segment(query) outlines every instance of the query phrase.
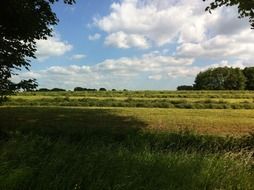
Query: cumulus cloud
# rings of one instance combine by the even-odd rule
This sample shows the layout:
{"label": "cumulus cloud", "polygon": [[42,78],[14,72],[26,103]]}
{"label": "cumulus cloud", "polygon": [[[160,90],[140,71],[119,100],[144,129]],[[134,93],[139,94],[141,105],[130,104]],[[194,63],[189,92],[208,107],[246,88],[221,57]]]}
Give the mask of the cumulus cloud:
{"label": "cumulus cloud", "polygon": [[149,46],[147,39],[143,36],[141,35],[133,34],[129,35],[121,31],[119,32],[113,33],[106,37],[105,44],[110,46],[114,46],[120,48],[126,48],[135,47],[139,48],[144,49],[148,48]]}
{"label": "cumulus cloud", "polygon": [[[108,59],[91,66],[85,65],[81,66],[77,65],[63,66],[51,66],[46,69],[38,71],[32,71],[34,76],[38,76],[40,87],[57,87],[55,86],[71,89],[76,86],[84,86],[96,88],[103,87],[111,88],[116,87],[120,88],[124,86],[125,87],[133,87],[142,76],[146,79],[156,80],[160,80],[164,78],[174,78],[178,76],[184,76],[189,77],[193,72],[186,73],[180,70],[191,70],[193,59],[185,58],[178,58],[176,57],[163,55],[163,52],[152,52],[138,57],[124,57],[117,59]],[[27,72],[19,74],[19,77],[25,77],[29,75]]]}
{"label": "cumulus cloud", "polygon": [[232,58],[239,59],[243,60],[250,59],[254,60],[254,33],[249,29],[243,31],[238,34],[227,36],[229,35],[218,35],[208,40],[198,43],[184,43],[177,47],[177,54],[180,56],[197,58],[199,57],[203,57],[209,59],[214,59],[212,58],[221,59]]}
{"label": "cumulus cloud", "polygon": [[145,73],[155,73],[166,72],[171,69],[176,67],[192,65],[193,61],[193,59],[183,58],[178,58],[170,56],[166,56],[158,54],[150,53],[152,54],[145,54],[141,57],[137,58],[138,57],[134,57],[130,58],[124,57],[117,59],[109,59],[102,62],[96,65],[95,68],[100,71],[114,73],[118,75],[125,74],[123,75],[129,74],[129,75]]}
{"label": "cumulus cloud", "polygon": [[88,65],[51,66],[44,70],[25,72],[13,78],[17,81],[23,78],[37,78],[39,82],[40,87],[45,87],[49,88],[58,87],[72,89],[77,86],[82,86],[92,88],[96,88],[105,87],[109,89],[112,88],[120,88],[142,89],[144,85],[147,88],[156,88],[153,84],[153,82],[160,81],[168,81],[165,83],[160,85],[162,88],[171,84],[173,88],[180,84],[172,84],[172,81],[179,79],[179,78],[193,82],[196,75],[201,71],[203,71],[211,67],[225,66],[232,67],[238,67],[243,68],[252,64],[249,60],[241,61],[243,60],[237,60],[232,62],[226,59],[219,62],[208,65],[199,66],[195,66],[192,58],[182,58],[164,55],[163,50],[160,52],[158,51],[143,55],[139,57],[124,57],[117,59],[108,59],[93,65],[88,66]]}
{"label": "cumulus cloud", "polygon": [[[121,48],[140,47],[148,47],[152,45],[150,43],[160,46],[170,43],[176,42],[181,43],[198,43],[208,39],[217,35],[228,35],[235,34],[242,30],[247,29],[249,26],[247,19],[243,19],[241,20],[237,18],[238,13],[236,7],[219,9],[210,14],[204,11],[207,4],[199,0],[181,0],[177,1],[173,0],[124,0],[117,3],[115,2],[111,4],[110,10],[109,14],[100,18],[94,18],[94,24],[100,29],[108,33],[105,43],[111,45]],[[133,43],[133,36],[138,39],[140,39],[138,44]]]}
{"label": "cumulus cloud", "polygon": [[102,36],[98,33],[93,34],[95,35],[89,35],[88,38],[90,41],[94,41],[100,39],[101,37]]}
{"label": "cumulus cloud", "polygon": [[76,54],[72,56],[69,58],[72,60],[78,60],[86,58],[86,55],[84,54]]}
{"label": "cumulus cloud", "polygon": [[42,60],[46,59],[50,57],[57,56],[61,56],[65,54],[65,53],[73,49],[72,45],[67,42],[63,41],[58,37],[50,37],[46,40],[37,40],[36,43],[37,49],[36,53],[36,57],[40,60]]}

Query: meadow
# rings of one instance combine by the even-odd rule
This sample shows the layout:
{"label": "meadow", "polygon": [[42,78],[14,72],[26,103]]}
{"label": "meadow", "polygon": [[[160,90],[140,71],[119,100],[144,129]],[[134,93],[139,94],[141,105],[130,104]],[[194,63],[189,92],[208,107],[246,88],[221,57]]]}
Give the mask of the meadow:
{"label": "meadow", "polygon": [[10,97],[0,108],[0,189],[16,190],[39,189],[92,189],[104,190],[115,189],[146,189],[150,190],[191,189],[254,189],[254,106],[254,92],[246,91],[185,91],[181,92],[167,91],[118,91],[114,92],[108,91],[106,92],[32,92],[20,93]]}
{"label": "meadow", "polygon": [[250,91],[176,91],[178,92],[170,91],[114,91],[80,92],[70,92],[31,92],[19,94],[8,99],[5,105],[20,106],[28,105],[31,106],[72,106],[95,107],[135,107],[158,108],[173,108],[196,109],[254,109],[254,93]]}

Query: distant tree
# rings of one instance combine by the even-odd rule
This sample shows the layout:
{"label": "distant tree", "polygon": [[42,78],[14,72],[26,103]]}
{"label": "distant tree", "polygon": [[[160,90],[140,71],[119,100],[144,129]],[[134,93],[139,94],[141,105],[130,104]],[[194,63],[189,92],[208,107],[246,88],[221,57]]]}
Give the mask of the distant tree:
{"label": "distant tree", "polygon": [[180,85],[182,86],[178,86],[177,89],[178,91],[185,90],[193,90],[194,89],[192,85]]}
{"label": "distant tree", "polygon": [[[36,46],[36,40],[45,39],[49,36],[52,36],[52,32],[53,28],[52,25],[56,25],[58,21],[56,14],[51,10],[51,5],[60,0],[2,0],[0,8],[0,94],[3,95],[3,94],[8,95],[9,93],[13,93],[16,88],[12,89],[15,85],[11,80],[11,76],[18,70],[22,68],[29,69],[30,65],[30,58],[35,58]],[[65,3],[70,4],[75,3],[75,0],[63,0]]]}
{"label": "distant tree", "polygon": [[254,67],[246,67],[243,71],[244,74],[246,78],[246,90],[254,90]]}
{"label": "distant tree", "polygon": [[241,90],[245,89],[245,85],[246,79],[241,69],[237,68],[221,67],[217,67],[219,68],[212,68],[200,73],[196,76],[194,87],[195,89],[200,90]]}
{"label": "distant tree", "polygon": [[89,88],[85,90],[87,91],[91,91],[92,92],[97,91],[97,89],[92,89]]}
{"label": "distant tree", "polygon": [[[218,8],[218,7],[227,6],[237,6],[238,8],[239,18],[245,18],[245,17],[249,18],[249,22],[250,22],[252,28],[254,29],[254,1],[252,0],[212,0],[212,1],[208,7],[207,6],[206,11],[209,11],[211,14],[211,11]],[[205,1],[209,1],[207,0],[202,0]]]}
{"label": "distant tree", "polygon": [[99,91],[107,91],[106,88],[100,88]]}
{"label": "distant tree", "polygon": [[36,91],[42,92],[46,92],[51,91],[49,89],[45,88],[41,88]]}
{"label": "distant tree", "polygon": [[112,89],[111,91],[116,91],[116,89]]}
{"label": "distant tree", "polygon": [[67,91],[64,89],[58,88],[54,88],[50,90],[53,91],[58,92],[63,91]]}
{"label": "distant tree", "polygon": [[75,86],[74,91],[83,91],[88,90],[81,87],[76,87]]}

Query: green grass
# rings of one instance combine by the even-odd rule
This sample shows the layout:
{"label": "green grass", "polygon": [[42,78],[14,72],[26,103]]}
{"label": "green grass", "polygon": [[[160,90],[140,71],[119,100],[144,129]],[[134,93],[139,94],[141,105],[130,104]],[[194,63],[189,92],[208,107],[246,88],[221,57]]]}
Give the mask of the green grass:
{"label": "green grass", "polygon": [[4,105],[15,106],[65,106],[98,107],[133,107],[156,108],[170,108],[193,109],[254,109],[254,92],[246,91],[197,91],[185,91],[181,92],[177,91],[141,91],[125,92],[119,91],[113,92],[107,91],[109,92],[33,92],[19,93],[15,96],[11,96]]}
{"label": "green grass", "polygon": [[224,98],[239,99],[253,99],[254,97],[254,91],[108,91],[86,92],[77,92],[68,91],[64,92],[27,92],[19,94],[17,95],[26,96],[51,96],[55,97],[64,96],[87,97],[109,97],[113,98],[118,97],[144,98],[198,98],[196,99],[205,98],[221,98],[226,99]]}
{"label": "green grass", "polygon": [[87,189],[91,190],[112,189],[152,189],[234,189],[254,189],[254,162],[253,158],[254,144],[254,136],[249,134],[254,128],[254,114],[252,110],[197,110],[175,109],[92,108],[48,107],[1,107],[0,112],[0,189],[16,190],[41,189]]}

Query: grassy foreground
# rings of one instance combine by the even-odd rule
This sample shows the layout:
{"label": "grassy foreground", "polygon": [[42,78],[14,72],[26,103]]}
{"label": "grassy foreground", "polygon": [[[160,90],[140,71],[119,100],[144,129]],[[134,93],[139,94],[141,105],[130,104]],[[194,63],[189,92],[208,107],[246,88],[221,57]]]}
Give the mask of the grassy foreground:
{"label": "grassy foreground", "polygon": [[101,108],[25,107],[0,107],[0,189],[30,190],[39,189],[99,189],[141,189],[161,190],[172,189],[254,189],[254,161],[253,157],[254,145],[254,136],[249,134],[254,128],[254,112],[250,110],[196,110],[174,109],[149,109],[117,108],[111,109]]}

